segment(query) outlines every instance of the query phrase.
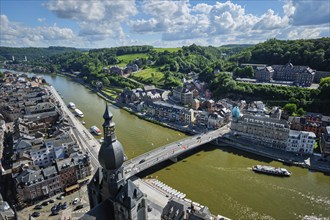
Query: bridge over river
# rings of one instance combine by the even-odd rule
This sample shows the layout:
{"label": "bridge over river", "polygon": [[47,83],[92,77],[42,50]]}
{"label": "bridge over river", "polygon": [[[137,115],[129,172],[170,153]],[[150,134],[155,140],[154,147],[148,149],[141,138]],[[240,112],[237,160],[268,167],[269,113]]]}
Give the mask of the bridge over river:
{"label": "bridge over river", "polygon": [[186,138],[169,144],[158,148],[141,155],[125,162],[124,165],[124,174],[126,179],[127,179],[140,172],[149,168],[166,160],[170,159],[175,161],[179,155],[183,153],[191,150],[199,146],[210,142],[220,137],[229,132],[229,124],[216,130],[207,132]]}

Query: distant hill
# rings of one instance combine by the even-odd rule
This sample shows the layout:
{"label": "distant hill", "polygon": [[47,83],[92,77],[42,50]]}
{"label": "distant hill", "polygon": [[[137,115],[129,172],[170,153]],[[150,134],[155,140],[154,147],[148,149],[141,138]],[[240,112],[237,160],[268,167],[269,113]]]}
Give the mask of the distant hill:
{"label": "distant hill", "polygon": [[14,55],[15,60],[23,60],[26,58],[25,57],[29,60],[39,59],[43,57],[48,57],[59,54],[65,53],[68,52],[77,51],[79,50],[75,48],[65,47],[60,47],[53,46],[46,48],[28,47],[24,48],[4,47],[0,47],[0,59],[3,60],[11,60]]}
{"label": "distant hill", "polygon": [[230,60],[235,61],[242,63],[262,63],[270,65],[277,64],[285,64],[290,62],[294,65],[305,65],[318,70],[330,70],[330,38],[318,38],[320,39],[290,40],[283,40],[271,39],[248,48],[244,49],[239,53],[232,56]]}
{"label": "distant hill", "polygon": [[223,45],[218,48],[248,48],[254,46],[254,44],[226,44],[228,45]]}

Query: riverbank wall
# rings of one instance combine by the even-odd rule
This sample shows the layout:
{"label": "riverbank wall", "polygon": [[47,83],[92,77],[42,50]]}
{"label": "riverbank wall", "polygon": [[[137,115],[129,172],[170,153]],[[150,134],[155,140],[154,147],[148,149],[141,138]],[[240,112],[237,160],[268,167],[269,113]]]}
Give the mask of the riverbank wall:
{"label": "riverbank wall", "polygon": [[322,158],[314,154],[310,155],[300,155],[293,152],[288,152],[281,150],[262,146],[244,139],[242,140],[238,138],[232,137],[226,137],[224,138],[220,138],[216,141],[214,141],[211,143],[220,146],[224,146],[224,145],[228,146],[247,152],[267,158],[281,162],[286,165],[292,166],[296,166],[324,173],[328,175],[330,174],[330,164],[326,161],[321,161]]}

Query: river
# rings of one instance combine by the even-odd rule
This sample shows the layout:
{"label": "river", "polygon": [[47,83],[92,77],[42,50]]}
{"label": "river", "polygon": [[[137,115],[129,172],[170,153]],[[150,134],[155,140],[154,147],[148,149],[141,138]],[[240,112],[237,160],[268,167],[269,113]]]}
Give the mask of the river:
{"label": "river", "polygon": [[[203,145],[201,150],[176,163],[169,163],[167,167],[149,174],[176,189],[187,194],[187,198],[209,207],[210,211],[215,214],[220,214],[233,219],[309,219],[313,217],[321,219],[330,219],[330,177],[320,172],[313,172],[303,168],[283,165],[282,163],[270,160],[228,147],[217,147],[210,145]],[[111,105],[110,109],[113,114],[116,125],[116,134],[123,146],[127,156],[131,158],[168,143],[184,138],[185,134],[150,123],[140,119],[123,110]],[[55,87],[61,94],[66,103],[72,101],[85,115],[84,119],[88,128],[94,124],[100,128],[103,122],[102,116],[105,108],[105,101],[81,85],[63,76],[43,75],[47,82]],[[257,164],[268,164],[272,166],[281,166],[293,172],[292,176],[288,178],[277,177],[253,173],[250,168]]]}

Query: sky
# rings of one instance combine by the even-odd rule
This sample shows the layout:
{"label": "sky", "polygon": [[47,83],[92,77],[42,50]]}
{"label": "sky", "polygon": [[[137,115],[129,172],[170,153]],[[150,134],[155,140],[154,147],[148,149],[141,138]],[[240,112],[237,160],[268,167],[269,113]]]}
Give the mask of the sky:
{"label": "sky", "polygon": [[330,0],[247,0],[233,1],[191,0],[0,0],[0,46],[19,47],[37,47],[60,46],[83,48],[106,48],[119,46],[140,45],[151,45],[157,47],[179,47],[193,44],[219,46],[227,44],[254,44],[273,38],[285,40],[317,38],[322,37],[330,37]]}

